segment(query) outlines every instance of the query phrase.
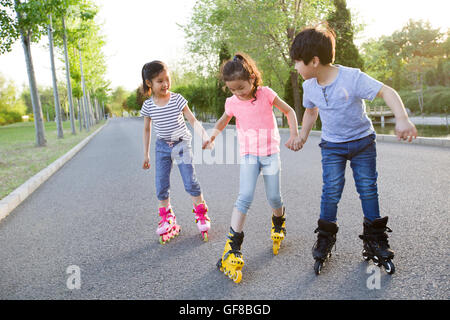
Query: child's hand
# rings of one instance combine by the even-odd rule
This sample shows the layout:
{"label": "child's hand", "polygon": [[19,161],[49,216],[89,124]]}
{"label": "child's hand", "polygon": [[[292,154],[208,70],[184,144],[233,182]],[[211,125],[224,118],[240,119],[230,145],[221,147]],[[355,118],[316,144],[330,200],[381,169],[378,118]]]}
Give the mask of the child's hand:
{"label": "child's hand", "polygon": [[417,130],[414,124],[408,119],[401,119],[396,122],[395,131],[395,132],[399,141],[402,140],[408,140],[408,142],[411,142],[413,138],[417,138]]}
{"label": "child's hand", "polygon": [[296,151],[294,147],[294,142],[296,138],[296,137],[291,135],[287,142],[285,144],[286,147],[291,150]]}
{"label": "child's hand", "polygon": [[298,151],[302,149],[304,144],[307,141],[300,135],[296,137],[295,138],[293,142],[293,151]]}
{"label": "child's hand", "polygon": [[300,135],[296,138],[295,145],[297,148],[297,150],[295,151],[301,150],[306,142],[306,139],[301,135]]}
{"label": "child's hand", "polygon": [[298,151],[303,147],[304,141],[300,136],[291,136],[287,142],[286,142],[285,146],[289,149],[293,151]]}
{"label": "child's hand", "polygon": [[150,159],[149,157],[145,157],[144,164],[143,162],[143,167],[141,167],[145,170],[149,169],[150,167]]}
{"label": "child's hand", "polygon": [[204,141],[202,147],[202,149],[212,149],[214,148],[214,144],[215,136],[213,136],[207,140]]}

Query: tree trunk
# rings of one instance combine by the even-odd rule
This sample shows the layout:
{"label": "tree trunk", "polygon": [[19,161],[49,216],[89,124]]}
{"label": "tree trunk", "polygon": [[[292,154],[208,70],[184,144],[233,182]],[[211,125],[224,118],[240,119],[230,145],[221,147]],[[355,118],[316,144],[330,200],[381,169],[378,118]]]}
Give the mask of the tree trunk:
{"label": "tree trunk", "polygon": [[[45,138],[45,132],[43,122],[43,115],[37,87],[34,69],[31,52],[31,43],[30,35],[21,29],[20,31],[23,48],[25,57],[30,88],[30,93],[34,117],[35,128],[36,142],[36,146],[40,147],[45,146],[47,142]],[[16,0],[15,3],[17,12],[18,0]],[[17,13],[19,22],[21,18],[19,13]]]}
{"label": "tree trunk", "polygon": [[61,116],[61,110],[59,97],[57,85],[56,71],[54,57],[53,41],[52,24],[51,15],[49,16],[50,22],[48,28],[49,47],[51,67],[52,74],[53,90],[54,94],[55,112],[57,132],[57,138],[64,138]]}
{"label": "tree trunk", "polygon": [[64,48],[65,60],[66,73],[67,87],[68,95],[69,109],[70,119],[72,134],[75,135],[76,133],[75,127],[74,112],[74,107],[72,94],[72,90],[70,78],[70,68],[68,55],[67,42],[65,23],[64,17],[62,17],[63,37]]}
{"label": "tree trunk", "polygon": [[88,131],[90,130],[89,115],[89,107],[87,94],[86,89],[84,76],[82,66],[82,59],[81,50],[79,50],[80,60],[80,69],[82,84],[83,91],[84,105],[85,122],[86,126],[86,130]]}

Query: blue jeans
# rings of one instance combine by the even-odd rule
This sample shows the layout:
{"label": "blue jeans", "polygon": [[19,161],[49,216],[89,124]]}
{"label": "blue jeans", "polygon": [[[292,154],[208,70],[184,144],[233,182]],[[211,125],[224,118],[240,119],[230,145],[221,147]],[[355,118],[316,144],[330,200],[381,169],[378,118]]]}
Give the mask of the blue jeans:
{"label": "blue jeans", "polygon": [[347,160],[350,162],[357,191],[360,197],[363,212],[365,217],[371,221],[380,217],[377,184],[376,155],[376,137],[374,133],[370,135],[357,140],[341,143],[334,143],[322,140],[320,144],[322,155],[323,183],[320,218],[332,222],[337,222],[337,206],[340,201],[345,182],[345,171]]}
{"label": "blue jeans", "polygon": [[239,212],[246,214],[253,200],[257,181],[259,174],[262,172],[265,184],[266,196],[270,206],[274,209],[280,209],[283,205],[280,190],[280,178],[281,165],[279,152],[268,156],[256,156],[248,154],[241,157],[240,166],[240,184],[239,195],[235,205]]}
{"label": "blue jeans", "polygon": [[195,173],[195,169],[192,163],[193,156],[192,153],[192,149],[190,140],[188,141],[181,140],[170,145],[163,140],[157,138],[155,150],[155,179],[157,198],[161,201],[169,198],[170,184],[170,175],[174,160],[178,166],[183,182],[185,190],[192,196],[201,196],[201,189]]}

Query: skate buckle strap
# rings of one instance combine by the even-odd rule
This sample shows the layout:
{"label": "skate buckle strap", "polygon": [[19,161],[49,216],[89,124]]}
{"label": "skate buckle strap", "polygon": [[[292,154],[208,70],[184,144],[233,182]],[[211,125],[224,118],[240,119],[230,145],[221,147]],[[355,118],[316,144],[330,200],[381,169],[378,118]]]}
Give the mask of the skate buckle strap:
{"label": "skate buckle strap", "polygon": [[204,224],[207,222],[205,221],[211,221],[207,214],[208,210],[208,207],[203,203],[200,204],[191,211],[196,214],[195,217],[195,222],[201,221],[203,225]]}
{"label": "skate buckle strap", "polygon": [[234,254],[237,258],[242,257],[242,253],[238,250],[237,250],[231,249],[233,250],[229,250],[224,256],[223,261],[225,261],[230,254]]}
{"label": "skate buckle strap", "polygon": [[170,206],[166,208],[164,207],[160,207],[159,210],[159,214],[161,218],[160,222],[159,223],[160,226],[164,224],[165,222],[172,223],[174,216],[173,216],[171,207]]}
{"label": "skate buckle strap", "polygon": [[[316,244],[318,244],[318,248],[322,249],[330,245],[330,243],[332,243],[334,239],[333,238],[334,233],[328,232],[318,228],[316,229],[315,229],[314,233],[319,233],[317,241],[314,244],[312,249],[313,251]],[[337,250],[337,245],[335,240],[333,244],[336,252]]]}

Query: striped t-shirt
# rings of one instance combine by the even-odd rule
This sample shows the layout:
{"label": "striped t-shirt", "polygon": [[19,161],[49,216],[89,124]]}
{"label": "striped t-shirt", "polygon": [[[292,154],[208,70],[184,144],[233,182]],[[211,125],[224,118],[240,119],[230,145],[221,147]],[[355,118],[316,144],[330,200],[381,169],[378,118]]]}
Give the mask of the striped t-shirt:
{"label": "striped t-shirt", "polygon": [[164,140],[169,141],[187,140],[191,138],[191,132],[187,129],[183,113],[183,109],[187,104],[187,100],[180,94],[171,92],[168,104],[161,107],[156,105],[151,97],[144,102],[140,112],[141,116],[151,117],[157,137]]}

